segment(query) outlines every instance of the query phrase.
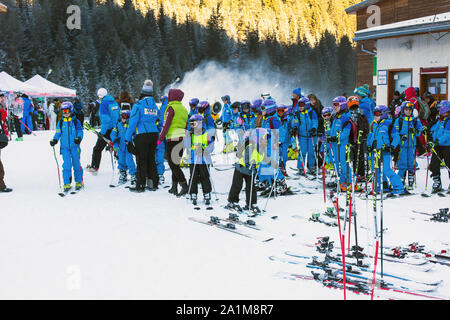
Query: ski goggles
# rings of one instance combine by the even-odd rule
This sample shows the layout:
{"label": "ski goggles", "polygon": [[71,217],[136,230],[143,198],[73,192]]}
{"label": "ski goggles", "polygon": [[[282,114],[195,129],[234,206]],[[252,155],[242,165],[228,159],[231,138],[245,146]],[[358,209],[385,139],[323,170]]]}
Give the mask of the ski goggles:
{"label": "ski goggles", "polygon": [[299,102],[298,105],[300,107],[305,107],[306,106],[304,102]]}
{"label": "ski goggles", "polygon": [[122,113],[121,116],[122,119],[129,119],[130,118],[130,114],[128,113]]}
{"label": "ski goggles", "polygon": [[324,119],[325,118],[330,118],[332,115],[332,113],[326,113],[322,115]]}
{"label": "ski goggles", "polygon": [[374,112],[374,116],[381,116],[382,114],[382,112],[378,110],[375,110]]}
{"label": "ski goggles", "polygon": [[193,128],[201,127],[201,121],[193,121],[189,123],[190,127]]}
{"label": "ski goggles", "polygon": [[333,106],[336,107],[340,107],[340,103],[338,102],[333,102]]}
{"label": "ski goggles", "polygon": [[70,114],[71,113],[71,109],[61,109],[61,113],[64,114]]}

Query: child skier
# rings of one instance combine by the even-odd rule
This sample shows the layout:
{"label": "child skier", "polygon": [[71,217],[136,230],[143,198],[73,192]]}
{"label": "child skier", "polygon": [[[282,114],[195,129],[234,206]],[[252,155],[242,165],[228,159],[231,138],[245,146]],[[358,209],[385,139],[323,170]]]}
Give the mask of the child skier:
{"label": "child skier", "polygon": [[[250,131],[245,135],[243,148],[239,148],[238,161],[234,164],[235,168],[232,183],[228,197],[228,203],[224,208],[238,211],[247,210],[257,214],[261,212],[257,205],[257,195],[254,183],[257,170],[264,158],[266,146],[264,146],[266,139],[266,129],[256,129]],[[239,205],[239,195],[242,189],[243,181],[245,181],[246,187],[246,206],[242,209]]]}
{"label": "child skier", "polygon": [[125,109],[121,111],[121,121],[119,121],[113,129],[111,133],[111,140],[114,144],[114,148],[117,152],[118,158],[118,167],[120,175],[118,183],[119,185],[124,184],[128,181],[127,176],[127,168],[130,175],[130,182],[133,187],[136,183],[136,165],[132,154],[127,150],[127,146],[125,142],[125,135],[128,128],[128,124],[131,112],[130,110]]}
{"label": "child skier", "polygon": [[[388,179],[392,187],[391,195],[402,194],[405,192],[401,179],[391,168],[391,153],[393,149],[391,143],[389,132],[389,127],[392,121],[392,120],[388,118],[389,114],[389,107],[382,105],[375,107],[374,116],[374,120],[370,127],[370,129],[367,141],[367,149],[369,153],[372,153],[372,168],[374,168],[377,155],[382,162],[383,170],[383,189],[386,190],[388,186],[386,179]],[[380,192],[380,184],[377,183],[377,192]],[[376,180],[380,182],[380,173]],[[394,138],[394,141],[399,138]]]}
{"label": "child skier", "polygon": [[[442,187],[440,175],[440,166],[443,159],[444,161],[450,177],[450,169],[449,171],[450,158],[450,101],[442,101],[440,107],[440,120],[434,124],[430,131],[432,132],[433,142],[428,142],[428,147],[432,152],[432,156],[430,164],[431,175],[433,179],[433,183],[432,192],[435,193],[442,191]],[[450,185],[448,191],[450,191]]]}
{"label": "child skier", "polygon": [[212,163],[210,155],[214,148],[214,142],[212,138],[204,124],[204,118],[201,114],[191,115],[189,120],[187,134],[183,144],[187,150],[189,155],[188,162],[190,166],[189,195],[193,205],[197,205],[198,184],[201,183],[204,197],[205,205],[210,205],[212,188],[210,178],[208,166]]}
{"label": "child skier", "polygon": [[81,150],[79,146],[83,138],[83,129],[81,124],[77,118],[73,114],[73,106],[71,102],[63,102],[60,107],[62,118],[57,124],[56,128],[56,132],[50,143],[52,147],[57,144],[58,141],[61,140],[61,146],[60,151],[63,158],[63,170],[64,192],[70,192],[72,179],[72,168],[75,179],[75,190],[80,190],[83,186],[82,170],[80,162],[80,156]]}
{"label": "child skier", "polygon": [[405,185],[406,172],[408,172],[408,189],[413,189],[414,183],[416,144],[417,138],[421,135],[423,127],[421,123],[418,119],[413,117],[414,104],[408,101],[404,101],[401,106],[401,115],[395,120],[393,130],[393,137],[398,137],[392,143],[394,148],[399,149],[398,156],[398,174]]}

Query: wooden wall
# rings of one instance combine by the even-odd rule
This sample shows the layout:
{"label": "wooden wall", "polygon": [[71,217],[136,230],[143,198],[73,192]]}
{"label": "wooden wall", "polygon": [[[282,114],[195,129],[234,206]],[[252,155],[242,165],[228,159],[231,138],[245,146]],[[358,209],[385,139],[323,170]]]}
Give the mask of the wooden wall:
{"label": "wooden wall", "polygon": [[[450,12],[450,0],[382,0],[376,4],[381,10],[381,24],[383,25],[417,18],[446,12]],[[360,86],[364,84],[369,84],[372,92],[374,91],[373,80],[373,56],[361,51],[361,44],[364,44],[364,48],[373,52],[375,45],[375,40],[367,40],[358,42],[357,55],[356,54],[357,65],[356,85]],[[357,30],[366,29],[367,27],[367,20],[370,15],[366,12],[367,8],[357,11]]]}

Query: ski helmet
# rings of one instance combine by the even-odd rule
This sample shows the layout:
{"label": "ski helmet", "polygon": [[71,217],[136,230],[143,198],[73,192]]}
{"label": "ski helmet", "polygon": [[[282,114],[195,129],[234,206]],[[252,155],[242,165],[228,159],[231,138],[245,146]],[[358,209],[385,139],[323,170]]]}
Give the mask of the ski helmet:
{"label": "ski helmet", "polygon": [[277,112],[281,111],[284,113],[282,114],[287,113],[285,112],[289,109],[283,104],[279,104],[277,107]]}
{"label": "ski helmet", "polygon": [[389,114],[389,109],[387,106],[383,105],[380,105],[375,108],[374,113],[375,116],[380,116],[382,120],[383,119],[387,119]]}
{"label": "ski helmet", "polygon": [[191,129],[197,128],[200,124],[201,127],[202,121],[203,123],[204,117],[203,116],[199,114],[194,114],[196,115],[192,115],[189,119],[189,125]]}
{"label": "ski helmet", "polygon": [[410,111],[413,111],[415,107],[414,104],[409,101],[404,101],[403,103],[402,101],[401,107],[401,111],[403,114],[404,110],[404,109],[408,108],[412,110]]}
{"label": "ski helmet", "polygon": [[107,95],[108,94],[106,89],[104,88],[100,88],[97,93],[97,96],[101,99]]}
{"label": "ski helmet", "polygon": [[261,111],[261,106],[263,102],[263,100],[261,99],[256,99],[258,100],[254,100],[252,105],[251,108],[255,113],[260,113]]}
{"label": "ski helmet", "polygon": [[440,105],[440,107],[439,111],[441,116],[448,112],[450,112],[450,101],[446,100],[443,100]]}
{"label": "ski helmet", "polygon": [[266,115],[271,115],[275,113],[276,111],[277,105],[275,101],[276,100],[270,99],[266,99],[268,100],[265,100],[262,106],[262,110],[264,110],[266,111]]}
{"label": "ski helmet", "polygon": [[121,115],[122,119],[129,119],[131,114],[131,110],[127,109],[123,109],[122,111],[121,109]]}
{"label": "ski helmet", "polygon": [[239,109],[240,107],[240,102],[236,101],[237,102],[234,102],[231,106],[232,109],[237,109],[235,108]]}
{"label": "ski helmet", "polygon": [[323,108],[321,113],[324,118],[328,117],[332,117],[331,116],[333,113],[334,112],[333,108],[329,107],[325,107]]}
{"label": "ski helmet", "polygon": [[60,107],[61,113],[64,114],[71,114],[73,110],[73,104],[70,102],[63,102]]}
{"label": "ski helmet", "polygon": [[301,106],[306,108],[304,109],[309,109],[310,107],[310,100],[308,98],[304,97],[300,98],[298,102],[299,107]]}
{"label": "ski helmet", "polygon": [[346,109],[347,107],[347,100],[346,98],[342,96],[339,96],[333,99],[333,105],[334,107],[339,106],[339,110],[342,111]]}
{"label": "ski helmet", "polygon": [[197,106],[199,103],[199,99],[197,98],[192,98],[189,102],[189,104],[190,106],[197,107]]}
{"label": "ski helmet", "polygon": [[209,113],[210,109],[210,105],[208,101],[202,101],[201,103],[200,101],[197,107],[198,111],[201,113],[205,113],[205,112]]}
{"label": "ski helmet", "polygon": [[347,107],[350,109],[355,108],[359,108],[359,100],[356,96],[352,96],[347,99]]}
{"label": "ski helmet", "polygon": [[230,96],[228,95],[224,95],[226,96],[221,97],[221,100],[224,102],[228,101],[228,102],[232,101],[230,100]]}
{"label": "ski helmet", "polygon": [[249,109],[250,111],[251,104],[248,100],[244,100],[242,102],[241,100],[241,105],[240,107],[242,113],[244,109]]}

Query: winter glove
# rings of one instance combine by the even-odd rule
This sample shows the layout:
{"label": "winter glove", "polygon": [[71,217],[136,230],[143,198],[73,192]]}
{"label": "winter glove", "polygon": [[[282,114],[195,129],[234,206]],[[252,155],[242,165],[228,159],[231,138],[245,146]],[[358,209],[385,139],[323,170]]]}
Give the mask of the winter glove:
{"label": "winter glove", "polygon": [[312,136],[316,136],[315,135],[317,131],[316,128],[311,128],[313,129],[309,130],[309,134]]}
{"label": "winter glove", "polygon": [[81,139],[82,138],[78,137],[74,139],[74,143],[78,145],[81,143]]}
{"label": "winter glove", "polygon": [[337,142],[338,141],[337,137],[329,136],[331,137],[327,137],[326,141],[329,142]]}
{"label": "winter glove", "polygon": [[52,147],[57,144],[58,141],[54,139],[53,138],[50,142],[50,146],[52,146]]}

